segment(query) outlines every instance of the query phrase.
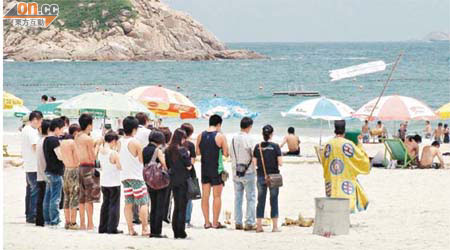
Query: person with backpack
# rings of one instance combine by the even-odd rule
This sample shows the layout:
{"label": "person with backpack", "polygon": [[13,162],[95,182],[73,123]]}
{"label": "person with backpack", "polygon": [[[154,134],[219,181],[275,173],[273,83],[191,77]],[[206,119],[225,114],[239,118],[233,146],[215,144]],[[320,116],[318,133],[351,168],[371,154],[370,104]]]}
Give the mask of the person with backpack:
{"label": "person with backpack", "polygon": [[[232,162],[232,170],[235,194],[235,198],[234,202],[235,206],[234,210],[235,218],[235,226],[236,230],[241,230],[250,231],[256,229],[255,224],[256,194],[256,172],[255,165],[252,164],[252,152],[253,144],[249,134],[253,124],[253,120],[248,117],[244,117],[240,123],[241,130],[239,134],[235,135],[232,140],[230,153]],[[244,191],[246,195],[246,212],[245,227],[242,222],[242,207]]]}
{"label": "person with backpack", "polygon": [[[150,197],[150,204],[151,208],[150,213],[150,238],[167,238],[167,236],[162,234],[162,224],[166,209],[165,208],[166,201],[168,198],[168,194],[170,191],[169,186],[161,189],[153,189],[147,185]],[[161,163],[160,167],[167,169],[163,152],[161,147],[165,142],[165,137],[163,133],[155,130],[151,132],[148,139],[149,143],[143,150],[143,160],[144,168],[148,166],[151,162],[152,158],[155,157],[156,163]]]}

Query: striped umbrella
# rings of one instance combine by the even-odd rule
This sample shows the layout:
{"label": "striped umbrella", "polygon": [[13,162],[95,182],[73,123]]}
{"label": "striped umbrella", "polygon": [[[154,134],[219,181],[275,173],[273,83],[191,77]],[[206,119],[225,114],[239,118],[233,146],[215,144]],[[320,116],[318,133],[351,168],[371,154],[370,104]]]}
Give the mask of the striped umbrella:
{"label": "striped umbrella", "polygon": [[341,102],[324,97],[320,97],[303,101],[296,105],[286,112],[281,112],[282,116],[299,116],[305,118],[317,119],[326,120],[338,120],[351,118],[354,111],[351,107]]}
{"label": "striped umbrella", "polygon": [[[378,98],[373,99],[364,105],[354,113],[353,117],[363,119],[368,119],[371,114],[372,110],[373,110],[372,118],[371,116],[369,120],[397,121],[418,120],[432,120],[437,118],[436,113],[424,103],[416,99],[410,97],[395,95],[385,96],[381,97],[377,105],[376,104]],[[374,110],[375,104],[376,106]]]}
{"label": "striped umbrella", "polygon": [[123,94],[103,91],[105,92],[94,92],[82,94],[69,99],[55,109],[55,113],[72,118],[79,117],[80,114],[85,113],[90,113],[96,118],[122,118],[130,115],[134,115],[139,112],[143,112],[155,117],[152,113],[148,111],[146,107],[134,99]]}
{"label": "striped umbrella", "polygon": [[143,86],[130,90],[126,95],[138,100],[142,103],[151,111],[157,115],[163,117],[179,117],[183,119],[190,119],[197,118],[199,113],[197,107],[186,97],[180,93],[175,91],[158,86]]}
{"label": "striped umbrella", "polygon": [[439,116],[439,118],[444,120],[446,119],[450,119],[450,103],[448,103],[439,108],[436,112]]}

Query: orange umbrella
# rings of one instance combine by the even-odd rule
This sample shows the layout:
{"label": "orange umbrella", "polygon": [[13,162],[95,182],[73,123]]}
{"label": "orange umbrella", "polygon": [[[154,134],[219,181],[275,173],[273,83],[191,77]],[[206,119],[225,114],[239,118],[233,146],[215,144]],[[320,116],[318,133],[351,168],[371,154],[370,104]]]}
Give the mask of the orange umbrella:
{"label": "orange umbrella", "polygon": [[193,119],[197,118],[199,113],[197,107],[186,97],[180,93],[175,91],[158,86],[143,86],[131,90],[126,94],[146,105],[148,109],[157,115],[163,117],[179,117],[182,119]]}

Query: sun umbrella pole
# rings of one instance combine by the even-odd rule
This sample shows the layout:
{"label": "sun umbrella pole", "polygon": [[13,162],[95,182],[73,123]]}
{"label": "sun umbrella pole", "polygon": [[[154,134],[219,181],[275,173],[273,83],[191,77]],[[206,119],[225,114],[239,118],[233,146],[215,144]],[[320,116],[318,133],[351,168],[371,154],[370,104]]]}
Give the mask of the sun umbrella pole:
{"label": "sun umbrella pole", "polygon": [[388,77],[380,94],[380,95],[377,100],[368,118],[368,120],[371,120],[373,113],[377,106],[386,89],[388,85],[391,80],[393,73],[395,70],[403,54],[403,51],[401,51],[396,60]]}
{"label": "sun umbrella pole", "polygon": [[320,133],[319,147],[320,146],[321,146],[322,132],[322,124],[323,120],[321,119]]}

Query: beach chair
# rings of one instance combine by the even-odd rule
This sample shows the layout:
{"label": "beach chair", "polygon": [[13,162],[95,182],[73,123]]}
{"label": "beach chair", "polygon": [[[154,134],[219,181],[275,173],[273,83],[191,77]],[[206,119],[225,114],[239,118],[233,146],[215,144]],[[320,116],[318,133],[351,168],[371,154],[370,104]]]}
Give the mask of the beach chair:
{"label": "beach chair", "polygon": [[386,160],[386,155],[388,151],[390,155],[392,160],[401,161],[404,163],[400,165],[397,165],[401,167],[401,168],[405,168],[409,166],[414,160],[409,154],[403,142],[399,139],[384,139],[383,142],[385,146],[385,158]]}

